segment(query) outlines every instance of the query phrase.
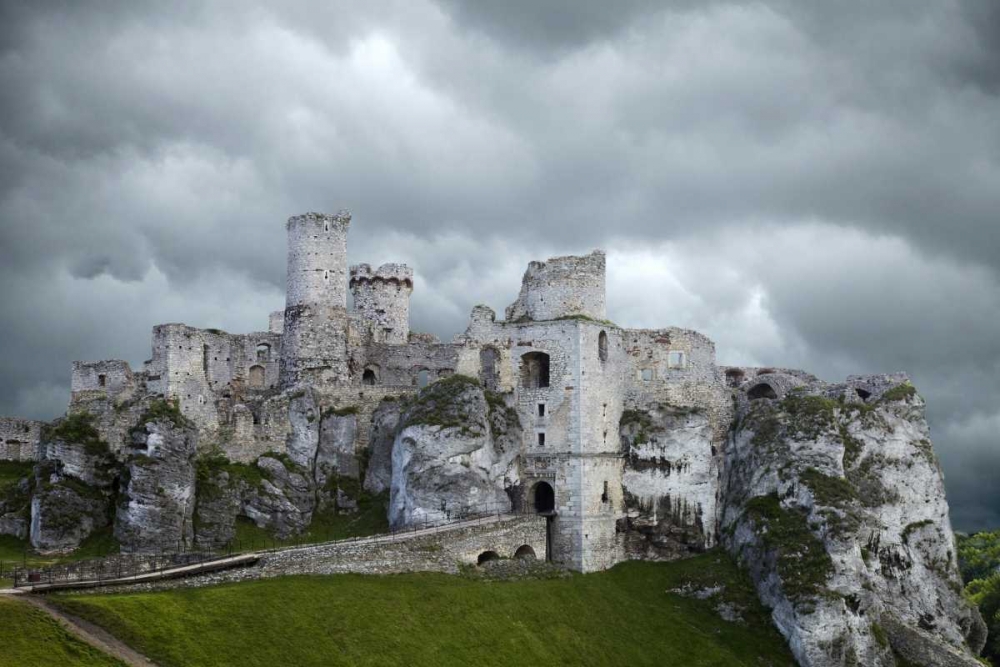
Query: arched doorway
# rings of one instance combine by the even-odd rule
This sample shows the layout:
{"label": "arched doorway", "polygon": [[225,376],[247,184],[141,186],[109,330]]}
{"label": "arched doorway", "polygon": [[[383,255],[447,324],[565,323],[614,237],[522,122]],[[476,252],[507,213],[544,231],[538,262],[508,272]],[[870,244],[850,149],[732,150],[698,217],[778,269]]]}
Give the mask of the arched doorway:
{"label": "arched doorway", "polygon": [[519,547],[514,553],[513,557],[516,559],[530,559],[532,560],[536,559],[536,554],[533,548],[529,545],[526,544]]}
{"label": "arched doorway", "polygon": [[765,398],[770,399],[777,399],[778,397],[774,389],[768,383],[760,383],[751,388],[748,392],[748,398],[751,400],[756,400]]}
{"label": "arched doorway", "polygon": [[366,368],[363,373],[362,380],[362,384],[368,386],[374,386],[377,382],[377,377],[375,371],[371,368]]}
{"label": "arched doorway", "polygon": [[532,490],[533,506],[537,513],[549,513],[554,511],[555,507],[554,488],[547,482],[541,481],[536,483]]}
{"label": "arched doorway", "polygon": [[491,561],[500,560],[500,556],[497,552],[492,550],[482,552],[477,559],[477,565],[481,565],[487,562]]}

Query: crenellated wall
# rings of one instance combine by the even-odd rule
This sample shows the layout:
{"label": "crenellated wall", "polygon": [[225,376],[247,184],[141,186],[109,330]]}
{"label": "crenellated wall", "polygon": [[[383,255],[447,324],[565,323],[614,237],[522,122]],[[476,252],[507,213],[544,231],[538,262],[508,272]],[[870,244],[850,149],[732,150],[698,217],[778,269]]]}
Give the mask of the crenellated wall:
{"label": "crenellated wall", "polygon": [[368,339],[375,343],[404,344],[408,342],[409,334],[409,301],[413,288],[413,270],[404,264],[384,264],[374,271],[367,263],[350,267],[350,288],[354,302],[354,310],[364,322]]}

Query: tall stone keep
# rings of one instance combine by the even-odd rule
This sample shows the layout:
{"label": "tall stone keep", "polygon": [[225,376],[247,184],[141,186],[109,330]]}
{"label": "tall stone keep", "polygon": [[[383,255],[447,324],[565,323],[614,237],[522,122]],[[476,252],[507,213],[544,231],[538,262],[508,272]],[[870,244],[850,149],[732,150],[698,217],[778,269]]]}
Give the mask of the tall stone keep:
{"label": "tall stone keep", "polygon": [[404,264],[384,264],[374,271],[367,263],[350,267],[350,287],[354,301],[354,309],[361,317],[374,342],[393,344],[407,344],[409,335],[409,301],[413,288],[413,270]]}
{"label": "tall stone keep", "polygon": [[342,211],[335,214],[309,213],[289,218],[286,225],[288,245],[286,303],[281,364],[281,385],[287,387],[304,381],[325,384],[347,380],[347,234],[351,218],[348,212]]}

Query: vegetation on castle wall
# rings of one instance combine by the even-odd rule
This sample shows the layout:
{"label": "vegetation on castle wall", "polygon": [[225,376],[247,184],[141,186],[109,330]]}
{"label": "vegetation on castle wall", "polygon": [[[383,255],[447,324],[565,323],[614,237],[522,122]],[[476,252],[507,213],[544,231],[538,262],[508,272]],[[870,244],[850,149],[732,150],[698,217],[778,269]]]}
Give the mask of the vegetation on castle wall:
{"label": "vegetation on castle wall", "polygon": [[89,412],[83,411],[70,414],[53,426],[47,426],[43,428],[42,437],[44,441],[53,441],[58,440],[66,443],[82,445],[86,454],[92,456],[106,456],[111,454],[108,444],[101,439],[98,431],[94,425],[96,417]]}
{"label": "vegetation on castle wall", "polygon": [[758,533],[765,549],[776,553],[776,563],[784,594],[795,603],[803,602],[809,599],[831,595],[824,587],[834,569],[832,560],[821,540],[814,535],[808,526],[808,514],[803,510],[783,508],[777,494],[752,498],[746,505],[746,516],[758,526]]}
{"label": "vegetation on castle wall", "polygon": [[[605,319],[598,319],[582,313],[570,314],[558,317],[553,321],[578,321],[595,323],[610,327],[618,327],[618,325],[612,321]],[[530,321],[530,317],[529,319],[525,321]]]}
{"label": "vegetation on castle wall", "polygon": [[891,388],[882,394],[879,400],[884,402],[908,400],[917,394],[916,387],[909,382],[905,382]]}
{"label": "vegetation on castle wall", "polygon": [[481,384],[477,379],[459,374],[454,374],[438,380],[424,388],[416,396],[409,398],[404,414],[404,422],[400,428],[419,425],[436,426],[442,429],[449,428],[459,428],[464,437],[477,437],[481,435],[484,424],[472,422],[468,404],[460,400],[463,394],[470,389],[481,389]]}
{"label": "vegetation on castle wall", "polygon": [[151,422],[168,421],[176,428],[193,428],[194,424],[182,414],[177,400],[169,401],[158,399],[151,402],[149,406],[139,419],[136,425],[131,429],[130,433],[145,433],[145,425]]}

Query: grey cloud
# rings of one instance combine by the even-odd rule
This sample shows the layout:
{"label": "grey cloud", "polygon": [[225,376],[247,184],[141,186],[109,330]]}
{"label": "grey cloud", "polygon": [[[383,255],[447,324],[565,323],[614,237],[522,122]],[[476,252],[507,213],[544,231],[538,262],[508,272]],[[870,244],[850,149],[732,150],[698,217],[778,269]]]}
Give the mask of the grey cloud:
{"label": "grey cloud", "polygon": [[[0,278],[3,282],[0,412],[53,417],[64,404],[69,364],[75,358],[123,357],[141,364],[152,324],[171,320],[243,331],[262,328],[267,311],[280,307],[284,276],[283,219],[306,210],[352,209],[351,261],[409,261],[418,271],[412,325],[447,337],[462,329],[471,305],[483,300],[499,310],[513,299],[527,260],[602,246],[628,266],[610,265],[611,316],[626,326],[679,325],[702,329],[718,341],[722,361],[803,366],[833,380],[850,372],[909,369],[928,400],[931,421],[952,489],[992,461],[990,429],[969,426],[1000,402],[999,368],[1000,126],[998,10],[991,0],[860,2],[485,3],[404,1],[252,4],[221,3],[2,3],[0,11],[0,166]],[[961,521],[1000,521],[981,507],[1000,500],[987,493],[974,509],[972,496],[957,496]]]}

